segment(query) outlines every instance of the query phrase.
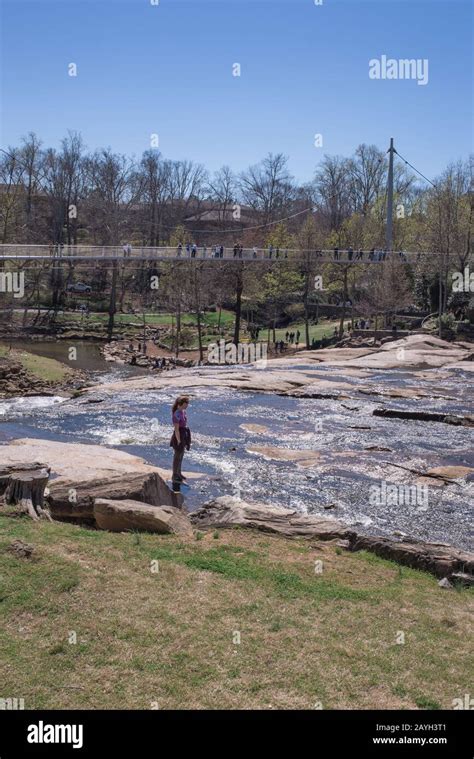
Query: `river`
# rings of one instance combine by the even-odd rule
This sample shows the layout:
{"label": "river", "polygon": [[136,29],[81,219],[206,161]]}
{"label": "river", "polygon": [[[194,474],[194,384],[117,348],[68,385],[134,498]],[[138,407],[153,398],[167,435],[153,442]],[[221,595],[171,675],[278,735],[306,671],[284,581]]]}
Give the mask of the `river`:
{"label": "river", "polygon": [[[185,493],[187,506],[193,510],[215,495],[234,494],[248,501],[279,505],[303,512],[335,517],[365,533],[392,536],[408,536],[424,540],[443,541],[469,550],[473,544],[471,532],[474,481],[461,480],[445,486],[435,481],[428,487],[428,503],[394,505],[373,502],[371,494],[382,482],[415,484],[418,478],[407,471],[444,465],[474,467],[472,429],[437,423],[388,419],[372,416],[373,409],[380,406],[380,400],[369,396],[346,400],[292,398],[265,393],[239,391],[218,387],[192,388],[192,400],[188,414],[193,434],[193,446],[185,458],[185,469],[205,475],[193,481]],[[182,387],[156,391],[95,394],[101,402],[89,404],[84,398],[37,397],[0,401],[0,443],[23,436],[104,445],[126,450],[162,467],[170,467],[170,405]],[[454,400],[431,398],[416,401],[416,409],[468,414],[473,380],[459,373],[454,380],[442,381]],[[104,384],[130,375],[130,368],[107,364],[98,359],[93,372],[96,381]],[[406,372],[387,369],[371,378],[380,387],[388,385],[403,387],[408,380]],[[274,459],[274,448],[289,451],[308,451],[321,459],[303,463]],[[413,400],[390,401],[390,407],[413,409]],[[240,426],[258,424],[267,429],[258,434]],[[351,377],[349,381],[355,386],[362,381]],[[348,381],[342,370],[339,379]]]}

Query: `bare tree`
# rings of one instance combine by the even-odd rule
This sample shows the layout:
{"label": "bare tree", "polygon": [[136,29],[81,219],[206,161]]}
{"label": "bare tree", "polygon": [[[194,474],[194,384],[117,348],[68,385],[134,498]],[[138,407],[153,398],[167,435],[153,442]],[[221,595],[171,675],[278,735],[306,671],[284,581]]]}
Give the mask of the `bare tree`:
{"label": "bare tree", "polygon": [[387,162],[383,152],[373,145],[360,144],[357,148],[354,155],[348,162],[348,168],[350,180],[350,197],[353,211],[366,215],[377,198],[385,192],[387,173]]}
{"label": "bare tree", "polygon": [[167,182],[168,194],[167,203],[169,215],[173,227],[183,222],[192,209],[193,213],[197,213],[205,196],[205,190],[208,180],[207,173],[202,165],[186,161],[169,161]]}
{"label": "bare tree", "polygon": [[14,148],[10,148],[7,152],[1,154],[0,159],[0,180],[1,184],[0,207],[1,238],[3,244],[8,243],[11,238],[21,237],[20,227],[22,215],[22,209],[23,187],[22,182],[24,170],[17,158],[17,150]]}
{"label": "bare tree", "polygon": [[87,162],[87,168],[90,184],[89,204],[94,208],[93,226],[94,234],[98,239],[101,245],[118,245],[128,234],[130,230],[130,209],[141,193],[135,165],[132,160],[123,155],[113,153],[107,149],[96,152]]}
{"label": "bare tree", "polygon": [[144,226],[143,233],[144,243],[153,246],[158,246],[162,240],[165,206],[168,195],[170,168],[170,163],[162,160],[161,155],[158,151],[150,149],[143,154],[139,167],[141,195],[140,199],[143,206]]}
{"label": "bare tree", "polygon": [[274,155],[270,153],[258,164],[250,167],[240,175],[239,181],[240,191],[244,202],[260,213],[264,224],[266,224],[284,216],[289,209],[295,194],[293,180],[287,168],[288,158],[281,153]]}
{"label": "bare tree", "polygon": [[214,173],[213,179],[209,181],[209,196],[219,214],[219,222],[224,229],[228,221],[228,213],[230,209],[234,205],[237,193],[237,183],[236,178],[229,166],[226,165]]}
{"label": "bare tree", "polygon": [[333,157],[325,155],[315,174],[314,183],[315,201],[324,219],[329,230],[338,231],[346,218],[350,215],[351,205],[350,191],[351,169],[348,159],[338,156]]}
{"label": "bare tree", "polygon": [[318,233],[314,218],[311,214],[306,219],[298,235],[298,243],[301,253],[302,258],[300,268],[303,281],[303,297],[304,315],[305,335],[306,349],[310,348],[309,324],[310,304],[311,295],[313,294],[315,289],[314,285],[317,266],[314,256],[314,252],[317,247],[318,239]]}
{"label": "bare tree", "polygon": [[62,148],[60,156],[61,165],[62,165],[65,207],[65,224],[66,228],[65,235],[66,241],[68,245],[77,244],[78,214],[78,208],[80,200],[82,200],[85,181],[85,163],[83,157],[84,146],[80,134],[73,132],[69,132],[67,137],[63,139],[61,144]]}
{"label": "bare tree", "polygon": [[390,258],[377,264],[377,275],[369,279],[357,306],[359,311],[375,318],[375,337],[378,329],[378,318],[381,314],[386,326],[397,311],[410,305],[413,299],[411,290],[411,286],[406,267],[398,258]]}

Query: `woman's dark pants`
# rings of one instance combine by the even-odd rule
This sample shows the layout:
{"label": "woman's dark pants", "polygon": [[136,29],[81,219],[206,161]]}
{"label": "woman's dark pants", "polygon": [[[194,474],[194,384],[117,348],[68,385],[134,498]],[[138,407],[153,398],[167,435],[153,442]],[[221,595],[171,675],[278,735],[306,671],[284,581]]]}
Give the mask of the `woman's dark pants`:
{"label": "woman's dark pants", "polygon": [[185,446],[183,444],[177,447],[174,447],[173,468],[172,481],[178,481],[182,478],[181,468],[185,450]]}

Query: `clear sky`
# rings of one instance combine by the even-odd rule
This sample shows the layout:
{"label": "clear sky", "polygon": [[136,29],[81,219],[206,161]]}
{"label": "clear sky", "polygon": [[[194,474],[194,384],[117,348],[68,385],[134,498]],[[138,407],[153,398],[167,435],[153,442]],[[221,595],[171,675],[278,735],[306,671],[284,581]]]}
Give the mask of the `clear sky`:
{"label": "clear sky", "polygon": [[[320,7],[312,0],[158,0],[89,0],[2,0],[2,100],[1,147],[18,144],[20,136],[33,129],[48,146],[57,146],[68,129],[80,131],[89,149],[105,146],[137,157],[150,146],[150,134],[159,134],[159,148],[166,157],[193,159],[213,171],[225,163],[238,171],[259,160],[269,152],[283,152],[290,157],[290,169],[299,182],[309,180],[324,153],[350,155],[361,141],[386,148],[392,134],[399,152],[430,178],[439,173],[450,160],[467,156],[472,149],[472,3],[462,0],[324,0]],[[368,60],[381,57],[429,59],[429,83],[423,87],[414,80],[370,80]],[[314,147],[314,134],[322,134],[323,148]],[[77,77],[68,76],[68,64],[77,64]],[[241,65],[241,77],[232,76],[235,62]]]}

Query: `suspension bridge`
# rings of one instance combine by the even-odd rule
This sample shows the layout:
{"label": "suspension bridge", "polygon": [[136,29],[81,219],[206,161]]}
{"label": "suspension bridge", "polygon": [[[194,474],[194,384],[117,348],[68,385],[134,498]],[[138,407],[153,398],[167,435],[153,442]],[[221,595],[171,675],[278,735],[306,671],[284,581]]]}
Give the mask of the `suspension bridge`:
{"label": "suspension bridge", "polygon": [[362,250],[345,249],[317,250],[284,249],[278,248],[232,248],[221,246],[175,247],[120,246],[47,245],[1,244],[0,249],[0,261],[48,261],[52,262],[97,261],[168,261],[172,260],[209,261],[263,261],[267,262],[282,261],[305,261],[309,260],[320,263],[348,264],[353,263],[376,264],[388,260],[399,260],[405,263],[415,263],[423,257],[436,255],[431,252],[411,251],[389,251],[380,249]]}

